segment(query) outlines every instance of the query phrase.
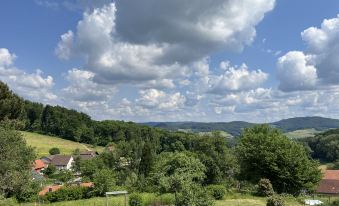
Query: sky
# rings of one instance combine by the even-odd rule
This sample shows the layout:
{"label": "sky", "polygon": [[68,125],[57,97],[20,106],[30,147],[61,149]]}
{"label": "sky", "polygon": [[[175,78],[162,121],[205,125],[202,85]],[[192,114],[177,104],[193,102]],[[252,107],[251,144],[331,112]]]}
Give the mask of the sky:
{"label": "sky", "polygon": [[334,118],[339,118],[339,1],[335,0],[194,0],[173,0],[169,1],[149,0],[71,0],[67,1],[61,0],[2,0],[0,6],[0,80],[7,83],[13,91],[26,99],[52,105],[59,105],[87,113],[95,120],[111,119],[141,122],[154,121],[191,121],[208,122],[247,121],[264,123],[292,117],[309,116],[320,116]]}

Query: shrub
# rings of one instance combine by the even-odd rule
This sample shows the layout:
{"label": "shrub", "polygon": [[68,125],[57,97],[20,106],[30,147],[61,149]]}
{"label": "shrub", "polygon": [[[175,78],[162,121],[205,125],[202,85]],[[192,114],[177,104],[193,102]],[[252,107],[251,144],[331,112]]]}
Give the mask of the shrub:
{"label": "shrub", "polygon": [[334,201],[329,205],[332,206],[339,206],[339,200],[336,200]]}
{"label": "shrub", "polygon": [[221,200],[224,196],[226,192],[226,188],[222,185],[211,185],[207,187],[208,191],[214,199],[219,200]]}
{"label": "shrub", "polygon": [[13,198],[4,198],[1,194],[0,196],[0,206],[16,206],[17,204],[16,200]]}
{"label": "shrub", "polygon": [[138,193],[132,193],[134,194],[129,195],[129,205],[132,206],[142,206],[142,196]]}
{"label": "shrub", "polygon": [[51,202],[68,201],[73,200],[77,200],[81,199],[90,198],[92,193],[90,188],[80,187],[76,186],[73,186],[69,187],[65,187],[61,189],[54,192],[50,192],[46,194],[43,198],[48,201]]}
{"label": "shrub", "polygon": [[270,196],[267,200],[266,206],[283,206],[285,205],[285,201],[284,200],[281,196],[275,195],[274,196]]}
{"label": "shrub", "polygon": [[258,181],[257,189],[256,192],[257,190],[257,195],[261,196],[266,197],[272,196],[274,193],[274,191],[271,183],[269,179],[260,179],[259,183]]}
{"label": "shrub", "polygon": [[54,147],[49,150],[49,154],[52,155],[60,154],[60,149],[56,147]]}
{"label": "shrub", "polygon": [[214,204],[214,199],[210,196],[206,190],[199,185],[195,184],[190,184],[192,185],[188,185],[183,188],[182,192],[177,194],[176,203],[177,206],[185,206],[189,205],[202,206],[213,206]]}

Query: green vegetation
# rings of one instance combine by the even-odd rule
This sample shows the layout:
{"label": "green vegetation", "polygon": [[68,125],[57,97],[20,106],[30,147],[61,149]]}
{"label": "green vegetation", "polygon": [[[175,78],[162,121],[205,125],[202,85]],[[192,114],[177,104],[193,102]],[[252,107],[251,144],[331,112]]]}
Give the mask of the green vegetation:
{"label": "green vegetation", "polygon": [[334,162],[339,160],[339,129],[333,129],[319,134],[314,137],[306,138],[308,139],[303,140],[304,143],[308,145],[312,152],[312,157],[318,159],[319,159],[325,162]]}
{"label": "green vegetation", "polygon": [[321,171],[318,169],[319,165],[316,161],[310,159],[306,149],[300,144],[290,140],[278,130],[272,128],[267,125],[260,125],[249,129],[245,129],[240,138],[240,142],[237,147],[237,153],[239,156],[241,172],[243,178],[253,183],[257,183],[262,178],[266,178],[270,180],[275,191],[279,193],[287,193],[297,195],[304,189],[312,191],[321,179]]}
{"label": "green vegetation", "polygon": [[21,132],[28,145],[34,148],[35,148],[35,153],[36,151],[38,157],[47,156],[49,155],[49,150],[56,146],[60,149],[61,154],[72,154],[73,150],[79,149],[83,151],[88,149],[92,150],[97,151],[100,153],[102,152],[104,148],[100,146],[95,147],[91,145],[75,142],[57,137],[45,135],[29,132]]}
{"label": "green vegetation", "polygon": [[[36,147],[40,155],[47,154],[54,147],[58,147],[62,153],[74,153],[76,162],[72,171],[47,171],[48,177],[61,181],[66,187],[56,192],[52,192],[47,195],[45,201],[54,202],[99,196],[103,196],[107,191],[118,190],[125,190],[136,194],[136,200],[141,199],[143,205],[157,204],[164,199],[177,206],[185,206],[189,205],[204,206],[221,205],[233,199],[231,194],[224,192],[235,190],[255,194],[259,189],[267,196],[271,195],[273,186],[275,192],[279,194],[284,193],[297,196],[303,191],[312,192],[320,179],[320,172],[318,163],[310,159],[309,150],[302,144],[288,138],[278,130],[266,125],[257,125],[252,128],[244,129],[239,138],[226,138],[219,132],[212,132],[207,135],[184,132],[172,132],[129,122],[115,121],[95,121],[85,114],[58,106],[52,106],[24,101],[9,91],[4,85],[2,88],[7,95],[2,100],[5,109],[1,112],[5,114],[6,118],[0,121],[0,127],[5,141],[0,141],[5,149],[1,159],[0,172],[4,175],[10,174],[12,178],[2,180],[6,186],[1,193],[7,198],[15,197],[20,201],[31,201],[37,197],[35,187],[38,181],[31,182],[30,170],[34,154],[32,149],[26,146],[19,132],[13,129],[25,129],[23,133],[28,143]],[[85,147],[84,143],[89,144],[107,146],[99,156],[85,160],[79,157],[79,146]],[[74,179],[75,173],[80,174],[83,181],[93,182],[95,187],[87,189],[72,188],[70,181]],[[60,136],[63,140],[27,132],[32,131],[43,134]],[[266,198],[254,197],[260,205],[266,205]],[[18,101],[17,108],[5,105],[14,101]],[[22,176],[23,184],[15,181]],[[14,165],[18,162],[22,164],[20,169]],[[284,194],[284,199],[289,206],[289,200]],[[242,130],[239,126],[234,126],[234,130]],[[255,187],[261,179],[268,179],[262,181]],[[14,138],[12,142],[8,142],[10,138]],[[228,200],[214,200],[224,198]],[[27,155],[21,154],[26,151]]]}
{"label": "green vegetation", "polygon": [[317,134],[321,132],[319,131],[318,131],[312,128],[313,129],[309,129],[297,130],[285,133],[286,136],[291,139],[296,139],[296,140],[310,137],[314,137]]}
{"label": "green vegetation", "polygon": [[[240,121],[235,121],[231,122],[213,122],[209,123],[199,122],[153,122],[143,123],[143,124],[151,126],[165,129],[173,131],[183,131],[194,132],[198,133],[201,132],[222,131],[226,132],[234,136],[239,136],[243,129],[255,126],[256,124]],[[318,117],[297,117],[283,120],[277,122],[269,123],[271,126],[281,130],[286,133],[288,133],[287,136],[291,135],[294,137],[299,137],[298,134],[304,136],[310,133],[313,137],[313,131],[323,131],[334,128],[339,128],[339,120],[335,119],[326,118]],[[289,133],[297,130],[306,130],[298,132],[289,134]]]}
{"label": "green vegetation", "polygon": [[0,127],[0,178],[0,195],[6,198],[15,196],[18,200],[23,201],[31,201],[33,200],[32,196],[36,196],[37,190],[35,190],[35,184],[33,184],[30,174],[31,169],[31,165],[35,157],[33,149],[27,146],[25,142],[20,133],[10,129]]}

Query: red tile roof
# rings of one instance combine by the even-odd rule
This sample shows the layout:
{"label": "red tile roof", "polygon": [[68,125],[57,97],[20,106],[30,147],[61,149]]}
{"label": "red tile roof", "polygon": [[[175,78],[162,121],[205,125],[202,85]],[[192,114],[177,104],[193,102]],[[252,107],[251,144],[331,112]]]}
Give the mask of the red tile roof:
{"label": "red tile roof", "polygon": [[317,193],[328,194],[339,194],[339,180],[330,180],[322,179],[317,189]]}
{"label": "red tile roof", "polygon": [[326,170],[324,174],[324,175],[323,179],[332,180],[339,180],[339,170]]}
{"label": "red tile roof", "polygon": [[38,159],[34,161],[34,169],[37,170],[45,168],[46,166],[42,160]]}
{"label": "red tile roof", "polygon": [[62,188],[64,186],[60,185],[50,185],[52,186],[47,186],[37,194],[39,194],[39,196],[43,196],[47,193],[50,192],[54,192]]}
{"label": "red tile roof", "polygon": [[[49,185],[51,186],[47,186],[37,194],[39,194],[39,196],[43,196],[47,193],[50,192],[54,192],[62,188],[64,186],[62,185]],[[95,185],[91,182],[86,182],[84,183],[80,183],[80,185],[74,184],[71,186],[89,187],[93,187]]]}

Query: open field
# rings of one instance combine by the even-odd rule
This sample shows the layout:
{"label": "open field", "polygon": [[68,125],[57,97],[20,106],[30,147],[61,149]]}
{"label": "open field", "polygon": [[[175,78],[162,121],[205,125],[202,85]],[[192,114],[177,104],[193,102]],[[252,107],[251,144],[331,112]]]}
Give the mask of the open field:
{"label": "open field", "polygon": [[285,135],[291,139],[300,139],[308,137],[312,137],[316,135],[318,133],[320,133],[320,131],[318,131],[312,128],[312,129],[295,130],[295,131],[285,133]]}
{"label": "open field", "polygon": [[35,148],[38,157],[43,157],[41,156],[49,155],[48,151],[53,147],[58,147],[60,150],[62,154],[70,154],[77,148],[81,150],[81,151],[91,149],[89,150],[94,150],[99,152],[99,153],[103,151],[104,147],[94,147],[91,145],[84,144],[67,140],[61,138],[34,133],[28,132],[21,132],[27,143],[29,145]]}

